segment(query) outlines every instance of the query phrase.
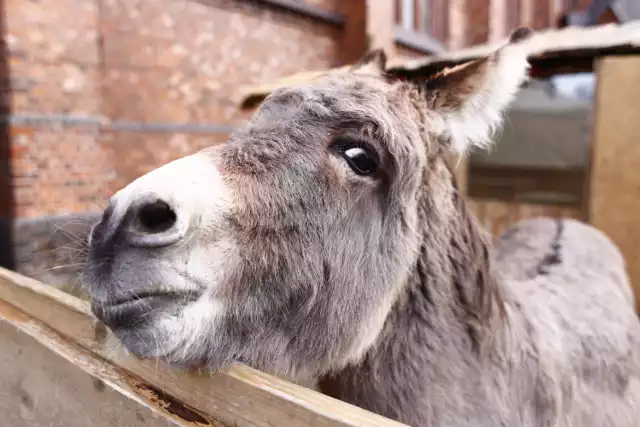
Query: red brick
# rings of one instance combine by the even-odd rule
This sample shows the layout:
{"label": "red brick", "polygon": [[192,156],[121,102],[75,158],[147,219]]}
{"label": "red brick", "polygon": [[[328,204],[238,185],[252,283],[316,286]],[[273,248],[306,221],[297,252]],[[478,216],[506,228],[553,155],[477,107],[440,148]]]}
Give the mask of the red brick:
{"label": "red brick", "polygon": [[[9,95],[14,114],[77,115],[98,118],[100,114],[114,120],[160,123],[233,123],[247,120],[249,113],[238,110],[237,93],[240,85],[265,82],[306,69],[328,68],[338,63],[338,41],[342,34],[339,28],[259,3],[213,0],[207,2],[156,0],[104,0],[98,13],[98,1],[70,0],[14,0],[7,5],[10,80]],[[226,135],[101,132],[88,128],[37,125],[38,127],[12,127],[12,158],[13,194],[17,216],[34,216],[101,209],[111,193],[140,175],[169,161],[226,139]],[[315,0],[318,6],[331,11],[337,11],[341,3],[336,0]]]}
{"label": "red brick", "polygon": [[147,0],[130,2],[108,1],[105,6],[105,21],[103,28],[105,63],[103,113],[112,119],[144,121],[228,123],[245,116],[237,110],[237,91],[241,85],[266,82],[306,69],[325,69],[337,64],[336,46],[339,30],[325,24],[304,19],[276,9],[256,6],[247,2],[210,1],[206,5],[196,2],[173,2]]}
{"label": "red brick", "polygon": [[539,0],[534,2],[533,3],[533,17],[531,26],[535,29],[542,29],[547,28],[555,24],[551,21],[551,7],[550,0]]}
{"label": "red brick", "polygon": [[77,115],[95,115],[99,113],[98,89],[97,84],[98,75],[94,66],[90,65],[83,66],[74,62],[64,61],[55,64],[43,63],[37,60],[26,60],[15,56],[10,59],[9,64],[12,81],[18,79],[23,82],[20,88],[13,87],[11,93],[11,104],[13,112],[18,114],[27,113],[70,114]]}
{"label": "red brick", "polygon": [[226,141],[228,135],[196,134],[178,134],[135,132],[103,132],[100,137],[102,148],[113,154],[114,179],[108,183],[111,191],[116,191],[140,176],[159,166],[181,157],[194,153],[203,149]]}
{"label": "red brick", "polygon": [[3,3],[7,28],[6,40],[10,53],[28,60],[51,63],[62,60],[85,64],[97,65],[98,61],[97,38],[98,2],[83,0],[43,0],[39,1],[21,0],[14,0]]}
{"label": "red brick", "polygon": [[489,33],[489,26],[490,4],[489,0],[466,0],[466,6],[465,10],[467,19],[466,26],[465,43],[468,45],[473,45],[486,43],[488,41]]}
{"label": "red brick", "polygon": [[24,145],[15,146],[20,154],[18,158],[13,157],[12,166],[14,198],[18,216],[29,217],[74,212],[94,211],[103,205],[108,195],[106,178],[110,176],[112,160],[106,158],[99,143],[97,129],[75,129],[71,131],[63,128],[58,130],[50,129],[38,129],[28,133],[20,133],[26,140]]}

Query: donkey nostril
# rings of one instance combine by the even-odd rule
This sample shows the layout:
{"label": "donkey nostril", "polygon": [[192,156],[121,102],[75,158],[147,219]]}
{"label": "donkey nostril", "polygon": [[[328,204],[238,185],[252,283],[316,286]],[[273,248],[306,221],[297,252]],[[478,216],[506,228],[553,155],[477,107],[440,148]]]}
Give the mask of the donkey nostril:
{"label": "donkey nostril", "polygon": [[172,208],[166,202],[159,200],[153,202],[147,203],[141,206],[138,211],[138,221],[143,231],[150,234],[161,233],[171,229],[176,224],[177,218],[176,214]]}

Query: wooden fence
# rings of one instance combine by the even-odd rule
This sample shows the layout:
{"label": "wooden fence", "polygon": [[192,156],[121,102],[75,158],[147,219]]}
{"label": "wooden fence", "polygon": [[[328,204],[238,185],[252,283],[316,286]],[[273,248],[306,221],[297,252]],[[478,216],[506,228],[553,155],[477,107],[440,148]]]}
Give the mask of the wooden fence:
{"label": "wooden fence", "polygon": [[67,427],[198,426],[261,426],[364,426],[399,427],[404,425],[310,390],[243,366],[235,367],[219,373],[191,372],[178,371],[159,361],[142,361],[126,353],[107,329],[91,314],[87,303],[46,285],[0,268],[0,399],[1,425],[8,427],[52,426]]}
{"label": "wooden fence", "polygon": [[518,221],[530,218],[542,217],[561,218],[572,218],[582,220],[586,219],[583,210],[577,207],[513,202],[496,200],[471,198],[469,202],[470,209],[476,216],[484,228],[491,232],[495,236],[499,236],[510,226]]}

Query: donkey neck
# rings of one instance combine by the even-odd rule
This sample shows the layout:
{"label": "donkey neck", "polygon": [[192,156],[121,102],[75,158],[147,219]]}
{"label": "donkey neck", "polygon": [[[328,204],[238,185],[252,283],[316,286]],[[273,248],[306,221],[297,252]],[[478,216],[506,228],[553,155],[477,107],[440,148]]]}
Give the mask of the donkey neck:
{"label": "donkey neck", "polygon": [[441,412],[465,404],[455,401],[473,393],[478,378],[480,365],[490,343],[490,332],[502,318],[502,299],[498,282],[492,272],[488,239],[471,214],[453,182],[451,191],[446,192],[454,212],[441,212],[436,210],[444,204],[429,192],[425,191],[421,207],[423,230],[421,251],[402,296],[395,305],[378,340],[361,361],[321,380],[319,384],[322,391],[332,396],[388,417],[413,425],[430,425],[437,420],[443,422]]}

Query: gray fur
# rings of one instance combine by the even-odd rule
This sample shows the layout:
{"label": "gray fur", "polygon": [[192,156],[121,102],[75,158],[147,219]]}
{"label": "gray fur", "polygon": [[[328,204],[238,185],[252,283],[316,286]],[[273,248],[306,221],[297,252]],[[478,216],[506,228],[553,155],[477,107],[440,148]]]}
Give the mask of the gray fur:
{"label": "gray fur", "polygon": [[[219,170],[234,196],[233,208],[213,225],[204,224],[176,248],[141,249],[101,239],[101,229],[114,220],[107,216],[93,231],[86,281],[97,313],[107,324],[116,325],[100,308],[122,294],[140,292],[150,283],[155,286],[179,265],[192,266],[194,253],[222,243],[227,250],[219,257],[207,259],[216,278],[215,286],[188,268],[180,270],[181,277],[195,287],[199,299],[210,298],[220,304],[220,316],[209,324],[198,325],[198,336],[188,336],[182,313],[194,299],[178,300],[168,313],[151,313],[142,320],[112,327],[129,349],[143,357],[159,356],[179,365],[204,366],[214,370],[238,361],[295,381],[318,381],[321,390],[340,399],[413,426],[631,426],[640,423],[640,359],[640,328],[622,258],[614,245],[595,228],[573,221],[536,220],[517,224],[491,249],[488,236],[477,224],[457,190],[447,159],[448,142],[429,129],[437,111],[430,110],[430,94],[414,84],[356,72],[325,77],[305,86],[278,90],[269,96],[246,128],[234,134],[227,144],[200,152]],[[354,176],[329,148],[333,135],[346,131],[368,138],[381,153],[383,174],[376,180]],[[168,315],[173,329],[159,325]],[[170,348],[164,343],[174,340],[182,344]],[[449,96],[460,104],[465,96]],[[160,285],[178,288],[178,281]]]}

